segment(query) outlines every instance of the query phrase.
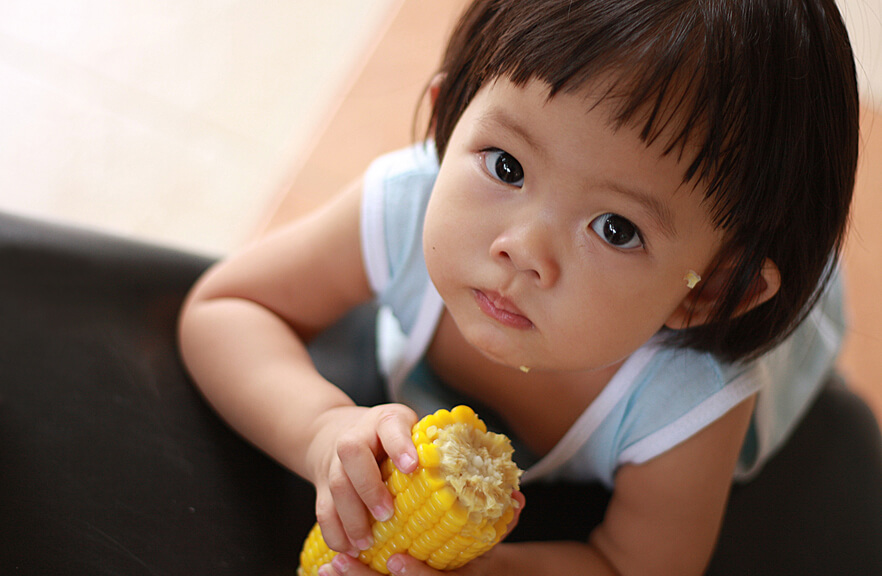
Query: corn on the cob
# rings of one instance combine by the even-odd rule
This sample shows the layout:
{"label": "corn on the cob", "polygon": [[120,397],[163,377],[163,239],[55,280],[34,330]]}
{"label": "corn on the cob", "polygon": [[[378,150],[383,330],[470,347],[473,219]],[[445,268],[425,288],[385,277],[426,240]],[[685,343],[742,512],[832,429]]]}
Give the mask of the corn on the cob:
{"label": "corn on the cob", "polygon": [[[394,498],[394,516],[389,520],[372,524],[373,546],[360,554],[359,559],[380,573],[389,574],[385,563],[392,554],[405,552],[439,570],[452,570],[486,552],[502,538],[518,504],[510,495],[517,489],[521,472],[512,461],[513,450],[507,436],[486,431],[486,426],[468,406],[459,406],[450,411],[441,410],[420,420],[413,428],[412,437],[419,456],[419,467],[410,474],[401,473],[388,458],[381,466],[383,478]],[[301,554],[298,576],[316,576],[319,567],[331,561],[336,554],[326,546],[317,523],[308,535]]]}

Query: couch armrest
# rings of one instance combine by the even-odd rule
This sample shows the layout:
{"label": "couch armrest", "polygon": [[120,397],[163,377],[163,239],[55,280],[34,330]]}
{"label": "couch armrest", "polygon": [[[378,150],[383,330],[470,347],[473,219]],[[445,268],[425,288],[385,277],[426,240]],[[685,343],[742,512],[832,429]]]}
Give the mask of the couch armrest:
{"label": "couch armrest", "polygon": [[[175,340],[176,317],[186,291],[211,261],[206,258],[87,231],[0,215],[0,471],[0,572],[26,574],[290,574],[298,552],[298,519],[313,516],[311,488],[247,445],[212,413],[187,378],[178,358]],[[304,535],[308,521],[299,521]]]}

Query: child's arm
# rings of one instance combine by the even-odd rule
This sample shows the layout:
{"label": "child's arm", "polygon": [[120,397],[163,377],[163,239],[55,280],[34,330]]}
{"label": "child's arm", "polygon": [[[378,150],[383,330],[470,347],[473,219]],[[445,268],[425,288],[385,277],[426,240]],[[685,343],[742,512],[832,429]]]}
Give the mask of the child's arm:
{"label": "child's arm", "polygon": [[623,467],[616,476],[614,493],[604,520],[592,535],[590,541],[621,574],[702,574],[711,558],[718,536],[733,479],[734,471],[753,412],[756,397],[751,397],[691,438],[662,455],[642,465]]}
{"label": "child's arm", "polygon": [[[749,399],[693,437],[666,453],[642,465],[622,467],[616,478],[616,486],[603,523],[593,532],[588,543],[564,542],[503,543],[454,573],[440,573],[409,557],[401,557],[406,569],[392,573],[410,576],[437,576],[457,574],[463,576],[498,575],[582,574],[588,576],[686,576],[703,574],[714,548],[728,497],[734,469],[755,401]],[[345,565],[346,576],[376,576],[373,572],[352,559],[341,555],[334,562],[339,566]],[[533,508],[531,514],[554,513]]]}
{"label": "child's arm", "polygon": [[340,551],[352,550],[357,541],[369,535],[368,509],[391,509],[391,497],[380,479],[376,458],[387,454],[403,468],[414,467],[417,458],[409,432],[417,417],[405,406],[392,405],[371,409],[356,407],[346,394],[318,374],[306,350],[305,342],[371,295],[361,256],[359,234],[360,187],[355,185],[325,207],[280,232],[236,254],[211,269],[197,284],[184,306],[179,327],[182,355],[201,392],[229,424],[277,461],[315,484],[317,491],[317,512],[329,544]]}

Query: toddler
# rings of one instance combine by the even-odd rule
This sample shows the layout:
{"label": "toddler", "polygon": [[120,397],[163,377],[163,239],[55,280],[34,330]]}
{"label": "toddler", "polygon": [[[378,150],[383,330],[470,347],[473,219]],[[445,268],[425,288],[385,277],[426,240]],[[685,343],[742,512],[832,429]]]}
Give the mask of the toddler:
{"label": "toddler", "polygon": [[[751,478],[785,440],[832,369],[843,327],[837,269],[852,194],[858,142],[858,101],[853,54],[834,0],[474,0],[453,32],[441,67],[431,85],[432,117],[426,141],[375,160],[358,182],[318,211],[215,265],[195,287],[183,310],[179,333],[185,361],[200,389],[223,417],[255,445],[316,486],[316,514],[328,545],[342,553],[322,573],[373,574],[352,557],[371,544],[370,520],[389,518],[393,500],[381,481],[377,461],[389,456],[406,473],[418,465],[409,430],[419,415],[466,402],[513,439],[526,482],[556,479],[602,482],[614,492],[605,517],[587,542],[503,543],[458,572],[465,574],[701,574],[711,557],[732,481]],[[304,345],[351,309],[372,299],[379,302],[378,357],[391,403],[363,407],[317,373]],[[429,575],[437,572],[401,554],[387,563],[394,574]]]}

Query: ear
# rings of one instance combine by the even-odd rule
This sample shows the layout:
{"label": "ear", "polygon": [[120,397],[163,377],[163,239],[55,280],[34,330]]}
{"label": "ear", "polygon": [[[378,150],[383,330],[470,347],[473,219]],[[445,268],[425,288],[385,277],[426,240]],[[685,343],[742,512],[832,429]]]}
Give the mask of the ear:
{"label": "ear", "polygon": [[427,92],[430,100],[430,105],[434,107],[438,97],[440,91],[441,85],[446,76],[445,74],[440,72],[434,75],[428,86]]}
{"label": "ear", "polygon": [[[680,329],[698,326],[709,322],[717,302],[723,295],[724,287],[733,268],[725,263],[712,273],[703,286],[700,284],[689,292],[665,324],[669,329]],[[755,277],[739,305],[734,312],[733,317],[742,315],[770,299],[779,291],[781,284],[781,276],[777,265],[769,259],[765,259],[759,274]]]}
{"label": "ear", "polygon": [[[430,110],[434,110],[437,99],[440,92],[441,85],[445,77],[444,73],[437,73],[432,79],[426,89],[426,96],[428,96]],[[435,121],[433,117],[429,129],[429,134],[434,138],[435,132]]]}

